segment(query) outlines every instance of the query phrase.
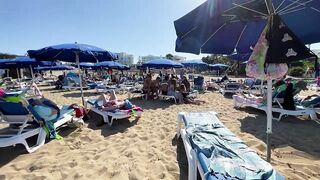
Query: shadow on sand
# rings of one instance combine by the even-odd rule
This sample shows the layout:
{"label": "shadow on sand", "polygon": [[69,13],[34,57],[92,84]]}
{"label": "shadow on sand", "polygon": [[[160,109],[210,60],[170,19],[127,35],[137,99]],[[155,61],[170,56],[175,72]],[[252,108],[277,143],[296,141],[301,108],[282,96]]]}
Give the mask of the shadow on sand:
{"label": "shadow on sand", "polygon": [[[81,93],[77,91],[78,92],[74,92],[66,91],[70,93],[64,93],[63,96],[67,98],[70,97],[75,98],[73,97],[77,98],[81,97]],[[99,94],[95,92],[85,92],[84,90],[83,95],[85,98],[88,97],[94,96],[95,96],[95,97]]]}
{"label": "shadow on sand", "polygon": [[[0,148],[0,156],[1,154],[0,163],[0,168],[7,164],[16,158],[21,155],[27,155],[28,153],[23,145],[19,144],[15,145],[17,146],[12,146],[8,147]],[[59,129],[58,134],[63,137],[67,137],[68,136],[76,130],[78,129],[74,128],[70,128],[66,126]],[[27,141],[29,144],[29,146],[35,145],[37,140],[37,136],[30,137],[32,138],[27,139]],[[52,140],[46,139],[46,143],[42,146],[46,146],[47,143],[51,143],[49,142]]]}
{"label": "shadow on sand", "polygon": [[85,122],[88,124],[88,128],[95,130],[101,129],[101,135],[105,137],[115,134],[124,132],[129,128],[137,124],[139,120],[139,118],[135,118],[135,119],[132,118],[128,119],[124,119],[114,120],[112,125],[110,128],[107,124],[103,123],[102,124],[103,120],[102,116],[90,111],[89,114],[90,117],[88,121]]}
{"label": "shadow on sand", "polygon": [[[315,143],[320,141],[320,133],[319,131],[320,125],[313,121],[309,120],[300,119],[295,117],[290,116],[277,121],[273,120],[273,134],[271,144],[272,149],[277,148],[290,146],[300,151],[302,151],[313,156],[318,159],[320,159],[320,143]],[[238,119],[241,123],[241,131],[252,134],[257,138],[265,142],[266,144],[266,130],[267,124],[266,115],[262,112],[256,112],[249,108],[247,108],[250,113],[256,115],[253,117],[246,117],[243,119]]]}
{"label": "shadow on sand", "polygon": [[177,147],[176,148],[177,160],[180,171],[180,180],[187,179],[188,179],[188,162],[183,142],[181,138],[177,138],[177,136],[175,135],[172,140],[172,145]]}

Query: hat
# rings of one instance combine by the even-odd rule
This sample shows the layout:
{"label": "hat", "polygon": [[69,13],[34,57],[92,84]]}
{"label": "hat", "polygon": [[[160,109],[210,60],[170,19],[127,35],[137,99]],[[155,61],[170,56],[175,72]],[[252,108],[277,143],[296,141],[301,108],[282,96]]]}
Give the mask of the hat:
{"label": "hat", "polygon": [[297,87],[303,90],[308,90],[307,86],[307,82],[301,80],[297,82],[296,85]]}

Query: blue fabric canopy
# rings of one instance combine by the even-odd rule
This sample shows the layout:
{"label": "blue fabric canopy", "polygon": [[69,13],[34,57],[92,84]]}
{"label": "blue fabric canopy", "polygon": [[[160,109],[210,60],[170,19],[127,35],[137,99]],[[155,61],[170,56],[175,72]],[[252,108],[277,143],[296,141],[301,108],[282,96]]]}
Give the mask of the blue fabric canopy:
{"label": "blue fabric canopy", "polygon": [[[82,62],[84,63],[80,63],[80,68],[83,69],[95,69],[96,67],[94,63],[90,63]],[[74,66],[77,67],[77,65]]]}
{"label": "blue fabric canopy", "polygon": [[101,67],[113,69],[123,70],[127,70],[131,68],[123,64],[117,62],[111,61],[103,61],[105,62],[100,62],[95,64],[95,67]]}
{"label": "blue fabric canopy", "polygon": [[201,60],[186,60],[188,61],[184,61],[180,64],[182,64],[186,67],[206,67],[209,65]]}
{"label": "blue fabric canopy", "polygon": [[36,59],[31,59],[30,57],[26,56],[21,56],[23,57],[18,57],[14,59],[1,59],[0,62],[0,67],[1,69],[18,68],[30,67],[30,65],[33,66],[37,66],[42,64],[42,63],[35,60]]}
{"label": "blue fabric canopy", "polygon": [[154,68],[158,69],[167,68],[182,68],[183,66],[183,65],[179,63],[169,59],[164,59],[165,58],[161,59],[157,59],[151,60],[142,64],[141,66],[142,70],[144,68]]}
{"label": "blue fabric canopy", "polygon": [[73,44],[64,44],[46,47],[38,50],[29,50],[28,53],[31,58],[35,58],[36,60],[45,61],[54,61],[58,60],[68,62],[76,62],[76,52],[79,56],[79,62],[91,62],[95,63],[99,61],[109,61],[117,59],[119,57],[115,54],[100,48],[94,46],[83,44],[79,44],[75,43]]}
{"label": "blue fabric canopy", "polygon": [[40,67],[36,67],[35,70],[41,71],[56,70],[71,70],[75,69],[75,67],[66,65],[57,65],[55,66],[48,66]]}
{"label": "blue fabric canopy", "polygon": [[209,64],[209,68],[215,70],[220,70],[226,68],[230,67],[229,66],[224,64]]}
{"label": "blue fabric canopy", "polygon": [[[174,22],[177,36],[176,47],[176,52],[187,52],[197,54],[201,53],[222,54],[231,54],[235,51],[240,54],[250,53],[252,48],[256,43],[264,27],[266,26],[268,14],[268,9],[264,0],[257,0],[253,1],[243,0],[209,0],[204,3],[186,15]],[[320,41],[320,25],[319,21],[320,17],[320,1],[312,0],[286,1],[280,0],[272,0],[275,9],[275,13],[279,15],[287,26],[296,34],[303,43],[308,44],[316,43]]]}

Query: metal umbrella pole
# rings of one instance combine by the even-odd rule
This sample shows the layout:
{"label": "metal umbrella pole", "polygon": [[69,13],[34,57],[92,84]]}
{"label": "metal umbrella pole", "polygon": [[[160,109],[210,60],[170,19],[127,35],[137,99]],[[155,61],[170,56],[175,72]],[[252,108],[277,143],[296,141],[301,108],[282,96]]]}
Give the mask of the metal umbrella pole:
{"label": "metal umbrella pole", "polygon": [[75,52],[76,59],[76,63],[78,67],[78,71],[80,82],[80,89],[81,93],[82,105],[84,106],[85,105],[84,102],[83,92],[82,81],[81,69],[80,68],[79,56],[78,52]]}
{"label": "metal umbrella pole", "polygon": [[[271,146],[272,128],[272,81],[269,77],[267,80],[267,129],[266,133],[267,137],[266,141],[267,145],[267,162],[270,162],[271,160]],[[270,16],[271,15],[275,12],[274,11],[272,3],[272,0],[265,0],[268,10]]]}

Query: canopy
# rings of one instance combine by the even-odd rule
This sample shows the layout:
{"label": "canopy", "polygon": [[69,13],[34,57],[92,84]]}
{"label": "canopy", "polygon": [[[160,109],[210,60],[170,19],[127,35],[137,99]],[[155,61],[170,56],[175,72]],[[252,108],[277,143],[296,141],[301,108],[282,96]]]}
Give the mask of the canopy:
{"label": "canopy", "polygon": [[95,64],[95,67],[101,67],[113,69],[123,70],[127,70],[131,68],[123,64],[117,62],[111,61],[103,61],[105,62],[100,62]]}
{"label": "canopy", "polygon": [[166,59],[162,58],[164,59],[157,59],[151,60],[142,64],[141,67],[142,68],[154,68],[159,69],[166,68],[164,69],[173,68],[182,68],[183,66],[183,65],[179,63],[172,60]]}
{"label": "canopy", "polygon": [[71,70],[76,69],[72,66],[64,65],[58,65],[54,66],[50,66],[36,67],[35,70],[41,71],[56,70]]}
{"label": "canopy", "polygon": [[200,60],[187,60],[182,62],[181,64],[185,66],[186,67],[196,67],[194,66],[201,67],[207,67],[208,65],[208,64],[199,59]]}
{"label": "canopy", "polygon": [[37,60],[48,61],[54,61],[58,60],[68,62],[75,62],[76,60],[76,52],[79,56],[79,62],[92,62],[94,63],[102,61],[109,61],[117,59],[119,57],[115,54],[100,48],[91,45],[74,43],[75,44],[62,44],[53,46],[49,46],[38,50],[29,50],[28,53],[31,58],[36,58]]}
{"label": "canopy", "polygon": [[31,58],[27,56],[21,56],[23,57],[18,57],[14,59],[1,59],[0,62],[0,67],[1,69],[18,68],[23,68],[27,67],[34,66],[42,65],[42,62],[39,62],[34,59]]}
{"label": "canopy", "polygon": [[[252,48],[256,43],[262,31],[267,23],[267,18],[270,10],[267,6],[265,0],[256,0],[252,1],[244,0],[209,0],[174,22],[177,36],[176,47],[176,52],[187,52],[197,54],[201,53],[220,54],[231,54],[234,52],[241,54],[250,53]],[[296,1],[276,0],[271,0],[274,13],[280,15],[285,24],[295,33],[304,44],[318,43],[320,36],[320,25],[319,21],[320,17],[320,1],[316,0],[300,0]]]}
{"label": "canopy", "polygon": [[226,68],[230,67],[229,66],[224,64],[209,64],[209,67],[210,69],[219,70]]}

